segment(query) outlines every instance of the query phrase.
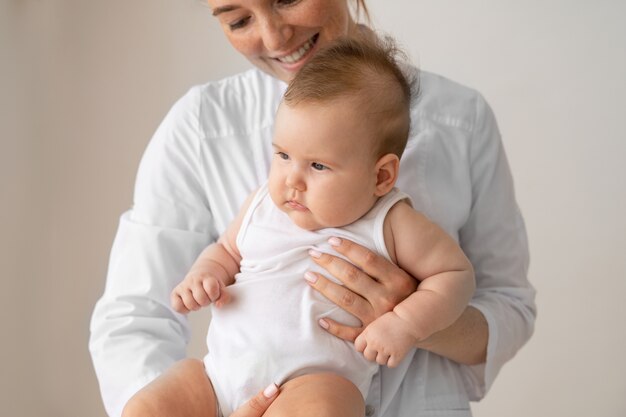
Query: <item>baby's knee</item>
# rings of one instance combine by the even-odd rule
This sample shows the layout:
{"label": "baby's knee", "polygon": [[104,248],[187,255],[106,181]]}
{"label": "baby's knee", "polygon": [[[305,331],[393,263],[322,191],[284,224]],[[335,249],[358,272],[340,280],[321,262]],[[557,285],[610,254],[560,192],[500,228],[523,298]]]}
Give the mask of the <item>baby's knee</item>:
{"label": "baby's knee", "polygon": [[281,392],[270,410],[276,412],[265,416],[278,417],[363,417],[365,410],[364,400],[361,393],[354,383],[343,377],[332,373],[319,373],[300,376],[285,383],[281,388]]}
{"label": "baby's knee", "polygon": [[124,408],[122,412],[121,417],[144,417],[155,416],[154,411],[150,401],[149,401],[139,392],[129,399]]}
{"label": "baby's knee", "polygon": [[339,375],[331,373],[312,374],[313,384],[318,387],[325,401],[316,401],[314,406],[315,410],[314,415],[320,417],[345,417],[349,416],[360,417],[364,416],[365,412],[365,405],[363,397],[357,386],[349,380]]}
{"label": "baby's knee", "polygon": [[122,417],[165,417],[188,416],[215,415],[214,392],[204,369],[203,363],[196,359],[185,359],[176,363],[161,375],[137,392],[126,404],[122,413]]}
{"label": "baby's knee", "polygon": [[327,372],[329,373],[316,373],[302,376],[298,378],[300,383],[309,385],[315,389],[333,397],[348,398],[352,398],[356,397],[362,399],[362,395],[356,385],[348,379],[338,374]]}

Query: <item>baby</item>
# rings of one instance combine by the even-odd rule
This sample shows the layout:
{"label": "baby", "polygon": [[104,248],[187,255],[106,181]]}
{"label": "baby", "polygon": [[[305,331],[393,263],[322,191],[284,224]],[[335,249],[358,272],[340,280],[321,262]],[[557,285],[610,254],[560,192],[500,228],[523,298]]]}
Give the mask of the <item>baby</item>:
{"label": "baby", "polygon": [[[272,406],[295,410],[304,398],[312,398],[338,410],[334,415],[363,416],[364,398],[379,364],[396,367],[418,342],[452,324],[462,314],[474,291],[473,268],[455,241],[411,206],[407,196],[394,187],[399,171],[400,158],[409,136],[411,85],[398,66],[392,42],[369,39],[345,39],[316,54],[291,82],[277,111],[273,143],[274,152],[268,181],[248,198],[237,217],[217,241],[202,252],[183,281],[172,292],[172,306],[182,314],[213,303],[212,319],[207,338],[209,352],[203,361],[215,392],[206,394],[216,399],[216,411],[226,416],[270,382],[302,381],[299,390],[283,392]],[[309,259],[323,252],[331,253],[340,239],[349,239],[387,257],[419,281],[417,290],[394,308],[367,326],[354,345],[325,332],[317,323],[325,317],[359,327],[360,322],[308,286],[302,277],[323,271]]]}

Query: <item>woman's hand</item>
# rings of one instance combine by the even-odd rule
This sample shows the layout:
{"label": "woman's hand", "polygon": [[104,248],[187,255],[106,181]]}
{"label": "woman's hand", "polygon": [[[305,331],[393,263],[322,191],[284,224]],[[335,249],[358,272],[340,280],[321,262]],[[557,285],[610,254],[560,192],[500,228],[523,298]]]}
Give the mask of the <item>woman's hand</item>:
{"label": "woman's hand", "polygon": [[320,321],[320,325],[333,335],[349,341],[354,341],[367,325],[393,308],[416,290],[417,280],[388,260],[364,247],[346,239],[332,238],[328,240],[337,252],[348,258],[350,262],[332,255],[311,251],[312,259],[344,284],[344,286],[336,284],[322,275],[308,271],[305,277],[311,286],[343,309],[357,317],[363,324],[359,327],[350,327],[327,318]]}
{"label": "woman's hand", "polygon": [[232,413],[229,417],[262,417],[265,412],[276,398],[279,392],[278,388],[275,384],[271,384],[266,388],[258,393]]}

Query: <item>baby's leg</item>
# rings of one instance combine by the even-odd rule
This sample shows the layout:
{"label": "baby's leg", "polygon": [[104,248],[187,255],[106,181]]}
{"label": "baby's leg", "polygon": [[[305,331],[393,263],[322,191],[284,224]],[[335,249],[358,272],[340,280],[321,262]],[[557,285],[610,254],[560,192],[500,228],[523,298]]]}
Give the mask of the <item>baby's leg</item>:
{"label": "baby's leg", "polygon": [[128,402],[123,410],[122,417],[211,417],[216,416],[216,406],[213,388],[205,371],[203,363],[199,360],[193,359],[186,359],[176,363],[159,377],[135,394]]}
{"label": "baby's leg", "polygon": [[365,413],[365,407],[363,398],[357,387],[350,381],[340,376],[330,373],[321,373],[301,376],[287,382],[281,386],[279,395],[265,413],[263,417],[363,417]]}

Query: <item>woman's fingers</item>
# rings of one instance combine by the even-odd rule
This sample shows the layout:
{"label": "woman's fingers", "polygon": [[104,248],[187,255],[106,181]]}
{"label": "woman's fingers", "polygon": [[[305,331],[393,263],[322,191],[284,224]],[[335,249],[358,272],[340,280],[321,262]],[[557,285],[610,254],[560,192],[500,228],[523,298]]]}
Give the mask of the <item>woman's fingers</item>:
{"label": "woman's fingers", "polygon": [[[315,262],[344,284],[340,285],[319,274],[310,271],[305,274],[305,278],[312,287],[338,306],[358,318],[362,322],[362,327],[353,327],[344,325],[329,319],[320,320],[320,325],[330,333],[342,339],[349,341],[355,341],[364,328],[381,315],[391,310],[400,302],[416,290],[417,284],[416,280],[401,269],[383,257],[358,244],[346,239],[332,238],[328,241],[338,252],[346,257],[349,261],[337,256],[313,250],[309,253]],[[372,362],[377,360],[376,355],[370,354]]]}
{"label": "woman's fingers", "polygon": [[333,276],[338,279],[348,288],[356,293],[367,297],[377,293],[379,285],[377,281],[373,279],[355,265],[339,257],[324,253],[312,251],[310,253],[313,260],[327,271]]}
{"label": "woman's fingers", "polygon": [[365,325],[366,325],[375,319],[373,310],[369,302],[349,289],[343,286],[331,281],[320,274],[309,271],[304,275],[307,283],[334,303],[346,311],[355,316]]}
{"label": "woman's fingers", "polygon": [[277,397],[279,392],[278,388],[276,384],[270,384],[268,387],[258,393],[231,414],[230,417],[261,417]]}
{"label": "woman's fingers", "polygon": [[329,242],[337,252],[345,256],[354,264],[370,276],[379,277],[386,277],[390,268],[393,264],[383,257],[365,247],[358,244],[347,239],[342,239],[335,237],[329,239]]}
{"label": "woman's fingers", "polygon": [[[380,284],[376,288],[376,293],[372,292],[357,292],[373,303],[379,300],[386,300],[392,304],[391,308],[415,291],[417,287],[417,280],[412,277],[396,265],[384,257],[358,244],[347,239],[341,239],[334,237],[328,240],[335,250],[347,258],[361,270],[360,281],[363,281],[362,276],[371,277],[370,282],[376,282]],[[329,271],[348,286],[349,284],[340,277]],[[332,263],[322,257],[319,258],[326,263]],[[367,284],[360,282],[361,287],[366,288]],[[384,311],[390,309],[382,306]]]}
{"label": "woman's fingers", "polygon": [[361,333],[364,327],[354,327],[345,325],[328,318],[324,318],[319,320],[319,325],[331,334],[337,337],[350,342],[354,342]]}

